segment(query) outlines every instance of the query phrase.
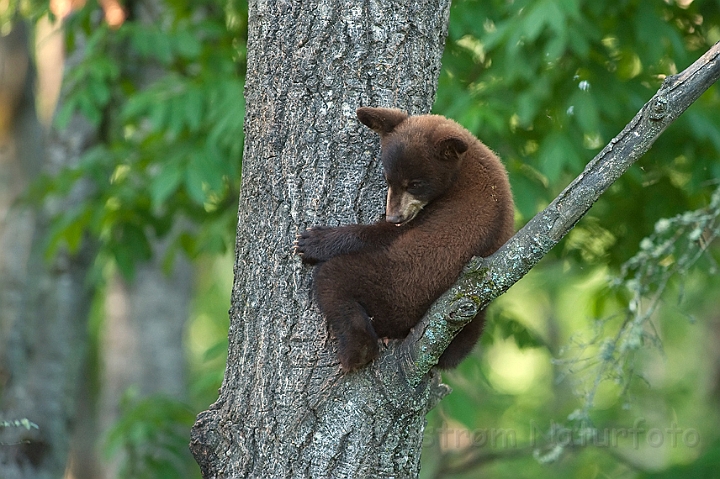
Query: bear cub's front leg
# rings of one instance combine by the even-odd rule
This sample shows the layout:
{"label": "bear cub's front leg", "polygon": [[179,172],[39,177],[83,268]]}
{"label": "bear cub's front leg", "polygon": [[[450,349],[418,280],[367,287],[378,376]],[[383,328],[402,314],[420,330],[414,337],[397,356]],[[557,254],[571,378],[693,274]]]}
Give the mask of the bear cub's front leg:
{"label": "bear cub's front leg", "polygon": [[334,230],[337,228],[317,226],[305,230],[297,235],[294,244],[295,253],[299,255],[304,263],[309,264],[314,264],[326,261],[337,254],[335,244],[337,235]]}
{"label": "bear cub's front leg", "polygon": [[309,228],[297,235],[294,246],[295,253],[299,255],[304,263],[309,264],[322,263],[336,256],[353,253],[369,248],[379,248],[389,243],[400,233],[400,229],[389,223],[381,222],[376,224],[366,225],[348,225],[336,227],[317,226]]}

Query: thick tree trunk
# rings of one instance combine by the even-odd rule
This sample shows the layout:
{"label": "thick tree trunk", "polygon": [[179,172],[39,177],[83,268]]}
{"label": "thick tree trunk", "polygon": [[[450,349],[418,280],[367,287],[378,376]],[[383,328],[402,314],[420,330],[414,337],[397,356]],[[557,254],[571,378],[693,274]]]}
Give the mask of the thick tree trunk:
{"label": "thick tree trunk", "polygon": [[327,338],[325,324],[310,298],[310,269],[293,256],[292,245],[296,233],[305,226],[376,221],[384,209],[384,190],[376,137],[355,120],[355,109],[362,105],[399,107],[415,114],[428,112],[433,101],[446,31],[449,1],[408,2],[376,1],[360,3],[349,1],[292,2],[273,0],[250,2],[248,52],[246,134],[229,339],[230,347],[224,383],[218,401],[199,417],[193,431],[191,448],[206,477],[415,477],[418,473],[424,418],[439,390],[436,380],[426,380],[413,390],[399,373],[397,361],[390,352],[356,374],[340,375],[333,342]]}
{"label": "thick tree trunk", "polygon": [[[74,400],[86,343],[86,324],[92,293],[85,281],[86,272],[93,255],[88,242],[75,253],[60,252],[50,264],[44,256],[51,214],[58,208],[71,208],[82,194],[81,187],[61,203],[32,208],[14,203],[19,193],[44,169],[53,171],[72,164],[91,140],[93,129],[81,122],[72,122],[66,133],[51,137],[46,151],[43,147],[44,134],[35,114],[32,69],[25,38],[12,45],[5,36],[3,43],[12,49],[0,52],[0,61],[6,65],[2,72],[18,72],[23,65],[27,74],[17,103],[10,116],[12,129],[2,159],[4,204],[0,208],[0,301],[0,419],[13,420],[25,418],[37,424],[37,429],[9,428],[0,429],[0,474],[4,479],[25,478],[41,479],[62,477],[66,465],[70,433],[75,415]],[[17,58],[18,45],[26,54],[25,62],[8,62],[8,58]],[[23,29],[17,25],[13,34]]]}

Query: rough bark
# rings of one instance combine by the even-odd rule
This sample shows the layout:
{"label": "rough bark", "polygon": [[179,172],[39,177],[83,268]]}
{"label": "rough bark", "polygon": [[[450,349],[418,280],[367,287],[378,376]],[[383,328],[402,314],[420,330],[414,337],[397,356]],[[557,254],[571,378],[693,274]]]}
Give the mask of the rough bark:
{"label": "rough bark", "polygon": [[[82,122],[73,122],[64,134],[55,135],[45,144],[42,129],[35,115],[32,66],[28,56],[24,66],[27,72],[17,107],[12,113],[10,147],[4,150],[2,171],[9,175],[2,182],[10,187],[0,225],[0,339],[0,419],[12,420],[26,418],[38,425],[37,429],[9,428],[0,429],[0,470],[4,479],[27,478],[58,478],[64,473],[69,445],[69,438],[75,413],[74,399],[86,344],[86,322],[92,292],[84,280],[93,255],[91,244],[87,243],[75,253],[61,252],[51,263],[44,258],[50,216],[60,208],[71,208],[83,194],[81,186],[64,202],[47,204],[36,208],[16,203],[17,195],[43,170],[51,172],[73,163],[92,139],[92,129]],[[19,42],[27,50],[27,38]],[[20,68],[16,62],[10,70]]]}
{"label": "rough bark", "polygon": [[[415,389],[395,374],[381,373],[383,360],[355,374],[341,376],[332,342],[327,339],[324,321],[309,298],[311,268],[304,267],[292,252],[293,237],[302,228],[318,224],[369,222],[377,220],[384,209],[384,188],[380,166],[376,161],[378,140],[355,120],[355,109],[361,105],[396,106],[417,114],[431,110],[446,32],[449,2],[335,1],[290,2],[274,0],[250,2],[249,19],[246,132],[242,190],[239,208],[237,255],[232,301],[228,365],[218,401],[200,415],[194,429],[191,448],[206,477],[412,477],[418,474],[424,417],[433,402],[436,381],[431,376]],[[385,369],[398,371],[392,359]]]}

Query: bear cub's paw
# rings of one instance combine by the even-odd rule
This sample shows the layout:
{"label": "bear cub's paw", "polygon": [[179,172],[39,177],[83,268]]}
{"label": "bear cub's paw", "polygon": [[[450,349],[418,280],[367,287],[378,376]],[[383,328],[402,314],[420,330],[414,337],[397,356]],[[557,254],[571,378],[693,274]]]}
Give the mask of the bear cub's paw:
{"label": "bear cub's paw", "polygon": [[315,264],[319,262],[326,261],[329,257],[327,250],[327,238],[329,233],[331,233],[333,228],[321,226],[315,226],[297,234],[294,243],[294,252],[301,257],[303,263],[310,264]]}

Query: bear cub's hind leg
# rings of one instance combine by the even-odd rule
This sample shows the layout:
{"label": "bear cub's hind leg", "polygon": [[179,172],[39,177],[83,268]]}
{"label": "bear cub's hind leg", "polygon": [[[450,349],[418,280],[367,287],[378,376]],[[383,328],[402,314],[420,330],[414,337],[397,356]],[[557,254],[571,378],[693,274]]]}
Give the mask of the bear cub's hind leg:
{"label": "bear cub's hind leg", "polygon": [[485,310],[481,310],[474,319],[461,330],[453,340],[439,359],[437,367],[441,369],[449,369],[457,367],[461,361],[470,354],[478,341],[483,329],[485,320]]}
{"label": "bear cub's hind leg", "polygon": [[355,370],[367,364],[379,355],[378,337],[364,308],[354,300],[345,298],[334,293],[331,288],[320,288],[317,292],[317,297],[320,308],[325,314],[330,335],[337,339],[338,349],[338,354],[343,372],[349,372]]}
{"label": "bear cub's hind leg", "polygon": [[[349,372],[361,368],[376,358],[379,353],[378,338],[365,311],[358,303],[348,302],[347,306],[328,315],[328,323],[331,333],[338,340],[338,354],[343,372]],[[334,315],[339,312],[339,316]]]}

